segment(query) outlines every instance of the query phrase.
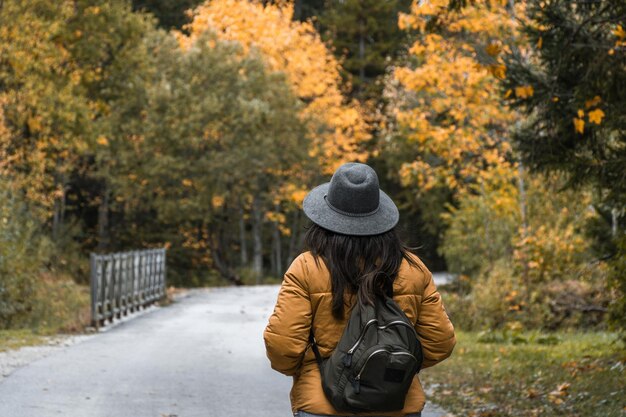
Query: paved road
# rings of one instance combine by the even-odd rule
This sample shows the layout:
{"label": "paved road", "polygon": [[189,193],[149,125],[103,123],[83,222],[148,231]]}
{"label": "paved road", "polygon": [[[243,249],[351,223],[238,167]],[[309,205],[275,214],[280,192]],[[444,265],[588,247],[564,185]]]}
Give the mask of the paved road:
{"label": "paved road", "polygon": [[[195,291],[169,307],[158,309],[34,362],[14,372],[0,384],[0,417],[253,417],[277,417],[290,415],[288,396],[291,380],[271,370],[264,351],[262,332],[275,302],[278,287],[260,287],[230,288]],[[436,410],[423,413],[425,417],[438,417],[446,413]]]}

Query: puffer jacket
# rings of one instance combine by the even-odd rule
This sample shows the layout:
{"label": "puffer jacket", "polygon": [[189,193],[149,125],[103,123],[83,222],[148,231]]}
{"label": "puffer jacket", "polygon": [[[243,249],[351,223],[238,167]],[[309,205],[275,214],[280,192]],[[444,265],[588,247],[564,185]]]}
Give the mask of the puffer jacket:
{"label": "puffer jacket", "polygon": [[[328,415],[346,415],[346,413],[336,411],[326,398],[322,388],[320,373],[312,350],[309,343],[309,336],[312,326],[322,357],[330,355],[340,339],[356,297],[347,295],[345,320],[337,320],[332,315],[332,299],[330,273],[320,258],[318,263],[309,251],[298,256],[285,274],[274,311],[264,332],[267,355],[274,370],[293,377],[293,385],[290,396],[293,413],[300,410],[315,414]],[[441,298],[432,279],[432,275],[417,256],[411,255],[420,267],[415,269],[404,259],[394,283],[394,299],[414,325],[423,349],[424,359],[422,368],[431,366],[447,358],[451,353],[456,341],[453,327],[444,309]],[[425,396],[417,375],[410,388],[403,411],[384,413],[376,412],[371,415],[400,416],[421,411],[425,403]]]}

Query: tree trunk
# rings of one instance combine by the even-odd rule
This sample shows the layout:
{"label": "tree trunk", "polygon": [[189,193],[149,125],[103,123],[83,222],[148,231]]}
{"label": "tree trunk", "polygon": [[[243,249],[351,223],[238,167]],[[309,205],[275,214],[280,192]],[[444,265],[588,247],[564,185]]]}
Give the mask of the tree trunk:
{"label": "tree trunk", "polygon": [[281,244],[282,246],[280,231],[277,223],[273,223],[273,272],[276,277],[280,277],[283,273],[282,268],[282,251]]}
{"label": "tree trunk", "polygon": [[52,234],[52,239],[55,243],[58,239],[61,225],[61,198],[55,195],[54,201],[54,205],[53,209],[54,211],[53,215]]}
{"label": "tree trunk", "polygon": [[295,0],[294,3],[294,14],[293,19],[296,21],[300,21],[302,18],[302,0]]}
{"label": "tree trunk", "polygon": [[258,196],[255,195],[252,208],[253,220],[253,225],[252,229],[253,235],[253,271],[256,277],[256,283],[259,284],[263,273],[263,258],[262,235],[262,219],[261,204]]}
{"label": "tree trunk", "polygon": [[108,186],[106,186],[103,193],[102,200],[99,207],[98,212],[98,244],[97,248],[99,251],[103,251],[109,248],[110,241],[109,230],[109,193]]}
{"label": "tree trunk", "polygon": [[239,212],[239,223],[240,253],[241,267],[248,267],[248,259],[247,244],[245,227],[244,212],[243,207],[240,203]]}
{"label": "tree trunk", "polygon": [[611,231],[612,237],[615,238],[617,237],[618,229],[618,210],[614,207],[611,211],[612,218]]}
{"label": "tree trunk", "polygon": [[55,193],[53,211],[52,240],[56,242],[59,238],[64,225],[64,221],[66,205],[66,186],[65,175],[61,175],[59,176],[55,176],[58,182],[56,184],[60,191],[60,195],[56,195],[56,191]]}
{"label": "tree trunk", "polygon": [[363,19],[360,19],[359,22],[360,33],[359,34],[359,61],[360,59],[359,72],[360,84],[359,88],[362,92],[365,79],[365,25]]}
{"label": "tree trunk", "polygon": [[[483,216],[484,232],[484,238],[485,246],[489,263],[489,268],[492,268],[493,259],[492,248],[490,241],[490,224],[489,220],[490,220],[489,216]],[[486,192],[484,184],[484,179],[481,179],[480,183],[481,195],[483,199],[483,202],[486,202],[487,200]]]}
{"label": "tree trunk", "polygon": [[524,178],[524,168],[522,162],[519,160],[518,167],[518,179],[519,201],[519,205],[521,218],[522,232],[522,239],[524,242],[521,248],[521,260],[523,264],[522,275],[523,281],[526,288],[526,301],[530,306],[530,291],[531,293],[529,278],[529,273],[528,260],[526,254],[526,245],[525,241],[528,236],[527,206],[527,202]]}
{"label": "tree trunk", "polygon": [[[243,285],[241,278],[232,270],[224,256],[222,248],[222,236],[221,230],[215,230],[215,227],[208,227],[208,234],[207,238],[212,261],[214,266],[218,271],[222,277],[236,285]],[[200,236],[204,228],[204,224],[200,226]]]}
{"label": "tree trunk", "polygon": [[293,214],[292,222],[291,227],[291,234],[289,242],[288,255],[286,261],[285,270],[287,269],[293,260],[296,256],[297,246],[298,241],[299,231],[298,227],[300,218],[300,210],[295,210]]}

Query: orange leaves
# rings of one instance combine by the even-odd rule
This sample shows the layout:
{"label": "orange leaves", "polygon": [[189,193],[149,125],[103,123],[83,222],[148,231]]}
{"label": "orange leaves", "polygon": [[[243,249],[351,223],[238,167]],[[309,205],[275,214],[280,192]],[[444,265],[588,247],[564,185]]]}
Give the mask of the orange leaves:
{"label": "orange leaves", "polygon": [[585,103],[585,108],[588,109],[592,107],[596,106],[601,103],[602,100],[600,96],[596,96],[589,100],[586,100]]}
{"label": "orange leaves", "polygon": [[[617,25],[615,29],[611,32],[617,39],[614,46],[617,48],[618,47],[625,47],[626,45],[626,30],[621,26],[623,25]],[[610,50],[613,51],[613,49]]]}
{"label": "orange leaves", "polygon": [[[585,129],[585,122],[584,117],[586,112],[580,108],[577,112],[577,117],[573,117],[573,122],[575,130],[578,134],[583,134]],[[604,111],[598,108],[588,111],[587,116],[589,123],[600,125],[604,119],[605,115]],[[589,108],[597,105],[601,102],[601,98],[599,96],[595,96],[593,99],[585,101],[585,108]]]}
{"label": "orange leaves", "polygon": [[490,56],[494,57],[498,56],[501,50],[501,46],[495,43],[491,43],[486,47],[486,51]]}
{"label": "orange leaves", "polygon": [[[503,49],[501,39],[509,34],[514,25],[506,9],[495,3],[488,7],[482,3],[456,11],[447,9],[447,1],[414,2],[410,14],[401,17],[402,25],[423,31],[409,50],[411,55],[419,57],[417,68],[401,67],[395,70],[394,77],[401,87],[414,96],[410,105],[399,105],[395,114],[397,122],[409,143],[413,143],[424,160],[406,161],[400,173],[402,184],[415,184],[422,192],[439,185],[457,191],[462,190],[484,178],[494,175],[508,177],[501,171],[510,171],[511,167],[506,157],[511,148],[503,138],[513,117],[503,104],[494,78],[506,78],[506,66],[497,58]],[[426,22],[435,18],[447,30],[445,35],[427,31]],[[534,93],[533,86],[520,86],[515,92],[517,96],[531,97]],[[476,52],[476,44],[486,45],[482,59]]]}
{"label": "orange leaves", "polygon": [[600,125],[605,115],[605,113],[600,109],[596,109],[594,110],[589,112],[588,114],[588,118],[590,123],[594,123],[598,125]]}
{"label": "orange leaves", "polygon": [[193,11],[193,21],[188,25],[189,37],[179,34],[179,42],[187,49],[201,33],[208,30],[214,31],[220,39],[237,41],[248,51],[254,48],[259,51],[270,69],[285,73],[296,94],[305,104],[302,111],[302,119],[306,121],[311,135],[315,142],[310,154],[317,158],[326,172],[331,172],[344,161],[364,160],[366,155],[361,149],[362,143],[370,139],[370,133],[361,108],[357,102],[347,102],[340,89],[341,80],[338,63],[310,22],[293,21],[293,5],[287,3],[278,5],[273,4],[265,5],[245,0],[214,0],[205,3]]}
{"label": "orange leaves", "polygon": [[574,126],[577,133],[582,134],[584,133],[585,122],[583,118],[585,114],[583,110],[581,109],[580,108],[577,112],[577,117],[574,118],[573,121]]}
{"label": "orange leaves", "polygon": [[616,37],[623,40],[626,39],[626,32],[621,25],[617,25],[615,29],[612,32]]}
{"label": "orange leaves", "polygon": [[519,86],[515,88],[515,93],[516,97],[523,99],[529,98],[533,96],[534,94],[534,89],[531,85],[527,85],[525,86]]}
{"label": "orange leaves", "polygon": [[558,405],[564,402],[564,398],[569,395],[568,389],[570,388],[571,384],[569,383],[563,383],[558,385],[556,389],[552,391],[548,394],[548,399],[553,403]]}
{"label": "orange leaves", "polygon": [[220,195],[214,195],[211,199],[211,204],[214,209],[218,209],[224,206],[225,200],[224,196]]}
{"label": "orange leaves", "polygon": [[[597,108],[588,112],[588,118],[589,122],[597,125],[601,124],[604,117],[605,117],[605,113],[601,109]],[[591,99],[586,101],[585,102],[585,108],[588,109],[595,106],[599,105],[602,101],[601,96],[596,96]]]}
{"label": "orange leaves", "polygon": [[487,71],[491,74],[496,78],[501,80],[505,78],[506,78],[506,66],[502,64],[496,64],[494,65],[490,65],[486,66]]}
{"label": "orange leaves", "polygon": [[584,133],[585,122],[583,119],[579,118],[573,118],[573,122],[575,130],[577,133],[582,134]]}

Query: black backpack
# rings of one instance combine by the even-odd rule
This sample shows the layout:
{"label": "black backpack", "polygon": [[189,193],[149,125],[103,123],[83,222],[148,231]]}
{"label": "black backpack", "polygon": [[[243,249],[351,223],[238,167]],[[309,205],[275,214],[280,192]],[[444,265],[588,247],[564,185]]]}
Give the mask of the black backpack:
{"label": "black backpack", "polygon": [[337,346],[329,358],[322,359],[311,330],[310,341],[319,366],[324,393],[335,409],[343,412],[396,411],[404,408],[405,398],[415,375],[420,370],[423,360],[422,349],[413,325],[398,305],[389,297],[377,298],[374,305],[362,305],[357,302]]}

